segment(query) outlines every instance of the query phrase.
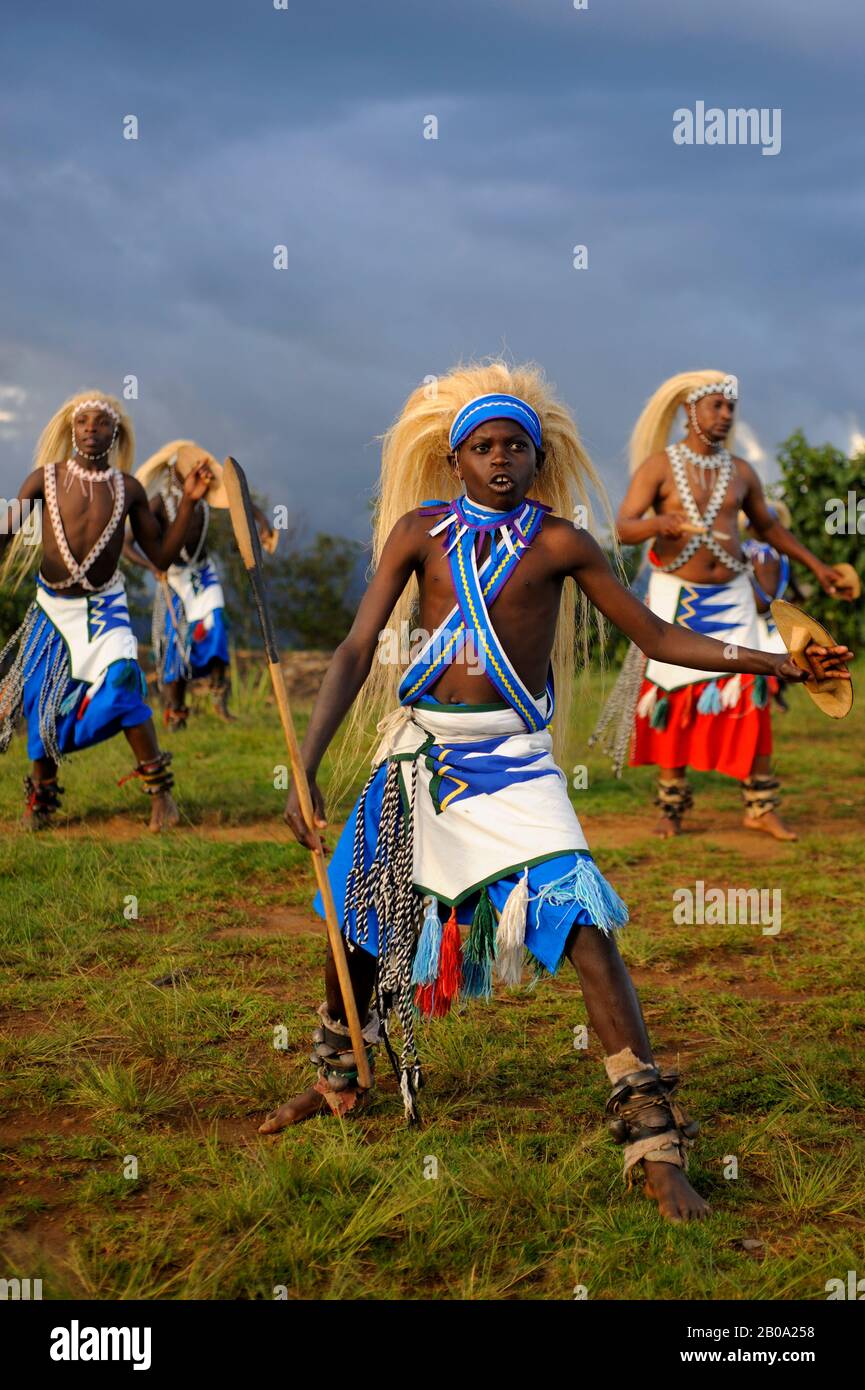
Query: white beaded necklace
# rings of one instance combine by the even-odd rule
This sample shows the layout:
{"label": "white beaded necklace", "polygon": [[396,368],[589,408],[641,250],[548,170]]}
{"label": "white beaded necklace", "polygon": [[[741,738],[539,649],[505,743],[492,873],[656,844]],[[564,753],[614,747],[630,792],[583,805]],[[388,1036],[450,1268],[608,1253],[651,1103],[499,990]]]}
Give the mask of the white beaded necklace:
{"label": "white beaded necklace", "polygon": [[55,464],[46,464],[44,470],[44,487],[45,499],[61,558],[69,573],[69,578],[59,581],[45,581],[53,590],[64,590],[78,583],[89,593],[98,593],[108,588],[114,581],[117,571],[102,585],[95,586],[90,583],[86,575],[108,544],[122,519],[125,506],[125,478],[119,470],[111,470],[117,480],[111,517],[89,552],[81,562],[76,560],[68,543],[60,514],[57,497]]}
{"label": "white beaded necklace", "polygon": [[681,440],[677,446],[682,457],[694,467],[695,471],[699,468],[701,487],[707,487],[706,468],[712,473],[720,468],[725,458],[730,458],[729,452],[724,448],[711,455],[705,455],[697,453],[688,446],[685,440]]}
{"label": "white beaded necklace", "polygon": [[93,482],[106,483],[110,491],[114,496],[114,477],[117,470],[110,468],[97,470],[83,467],[72,458],[65,461],[66,475],[65,490],[69,491],[74,480],[78,480],[83,496],[85,492],[85,483],[89,488],[89,500],[93,502]]}

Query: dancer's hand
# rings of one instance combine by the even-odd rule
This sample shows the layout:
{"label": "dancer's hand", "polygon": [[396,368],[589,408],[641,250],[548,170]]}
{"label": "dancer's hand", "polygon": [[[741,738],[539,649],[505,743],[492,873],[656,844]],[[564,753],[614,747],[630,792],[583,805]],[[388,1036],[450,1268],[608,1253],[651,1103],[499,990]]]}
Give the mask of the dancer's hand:
{"label": "dancer's hand", "polygon": [[208,463],[203,459],[187,476],[184,483],[184,495],[194,502],[204,497],[213,481],[213,473]]}
{"label": "dancer's hand", "polygon": [[[284,822],[289,826],[298,842],[312,851],[317,847],[305,823],[294,782],[290,789],[283,815]],[[327,822],[323,797],[314,778],[310,776],[309,784],[316,827],[319,831],[327,826]],[[322,840],[322,847],[326,848]]]}
{"label": "dancer's hand", "polygon": [[850,680],[851,678],[847,663],[853,658],[853,652],[845,646],[837,645],[830,647],[821,646],[811,641],[804,650],[804,655],[809,664],[810,670],[801,669],[789,656],[780,660],[775,675],[791,682],[801,683],[813,678],[819,681],[835,678]]}
{"label": "dancer's hand", "polygon": [[852,597],[849,580],[840,572],[833,567],[821,563],[818,569],[814,571],[816,578],[825,592],[833,597],[837,597],[843,600],[850,601]]}
{"label": "dancer's hand", "polygon": [[656,534],[661,537],[676,539],[681,537],[684,533],[687,520],[684,514],[677,512],[672,512],[660,515],[656,518],[657,522]]}

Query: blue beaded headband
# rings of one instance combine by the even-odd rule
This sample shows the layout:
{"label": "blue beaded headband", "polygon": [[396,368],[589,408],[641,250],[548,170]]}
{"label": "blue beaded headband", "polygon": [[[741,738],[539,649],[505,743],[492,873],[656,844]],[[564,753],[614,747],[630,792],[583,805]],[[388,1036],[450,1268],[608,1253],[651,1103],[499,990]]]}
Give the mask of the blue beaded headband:
{"label": "blue beaded headband", "polygon": [[502,393],[490,393],[470,400],[455,416],[450,429],[449,442],[451,450],[456,449],[474,429],[484,422],[493,419],[510,419],[520,424],[531,437],[536,448],[540,448],[542,439],[541,422],[536,412],[524,401],[517,397]]}

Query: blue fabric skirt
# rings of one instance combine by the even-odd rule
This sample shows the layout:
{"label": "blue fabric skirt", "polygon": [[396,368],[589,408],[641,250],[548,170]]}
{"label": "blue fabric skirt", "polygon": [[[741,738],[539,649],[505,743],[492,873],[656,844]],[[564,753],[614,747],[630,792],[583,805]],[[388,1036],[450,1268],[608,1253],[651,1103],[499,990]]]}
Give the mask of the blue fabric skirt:
{"label": "blue fabric skirt", "polygon": [[[152,716],[146,701],[147,688],[144,675],[136,660],[122,659],[108,666],[104,679],[92,697],[88,696],[89,684],[71,679],[67,681],[57,721],[57,741],[62,754],[80,750],[110,738],[121,730],[146,722]],[[28,730],[27,748],[29,757],[33,760],[48,756],[40,734],[40,694],[54,660],[64,645],[62,635],[47,620],[27,651],[28,676],[23,689],[23,708]]]}
{"label": "blue fabric skirt", "polygon": [[[600,872],[588,851],[576,851],[558,855],[527,865],[517,863],[496,879],[477,887],[454,904],[445,897],[439,897],[440,908],[455,906],[459,924],[470,924],[484,886],[498,914],[509,896],[528,866],[529,903],[527,913],[525,943],[535,960],[553,974],[560,964],[570,930],[574,925],[595,925],[608,932],[624,925],[629,918],[626,906]],[[346,914],[345,901],[347,880],[352,865],[359,804],[358,800],[333,852],[328,871],[339,921],[348,940],[357,941],[357,925],[353,909]],[[366,795],[364,823],[364,870],[368,871],[375,854],[387,766],[384,762],[378,769]],[[359,943],[369,954],[378,954],[379,925],[374,910],[369,910],[367,939]],[[568,882],[541,899],[535,897],[544,887],[564,879]],[[313,906],[318,915],[325,916],[321,896],[317,893]]]}
{"label": "blue fabric skirt", "polygon": [[212,625],[207,629],[203,620],[189,625],[186,654],[181,653],[177,637],[176,625],[183,613],[182,603],[179,595],[172,593],[172,609],[175,619],[166,610],[165,619],[165,650],[162,679],[163,683],[168,683],[181,679],[195,678],[207,674],[216,660],[228,666],[229,658],[227,619],[223,608],[212,610]]}

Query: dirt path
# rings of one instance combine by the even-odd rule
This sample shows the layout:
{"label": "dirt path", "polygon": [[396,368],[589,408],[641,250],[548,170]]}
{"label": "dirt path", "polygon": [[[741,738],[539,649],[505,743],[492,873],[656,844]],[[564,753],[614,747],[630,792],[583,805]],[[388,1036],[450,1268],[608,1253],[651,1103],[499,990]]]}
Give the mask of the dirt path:
{"label": "dirt path", "polygon": [[[755,859],[770,859],[782,854],[794,857],[798,853],[797,842],[778,842],[766,834],[745,830],[735,811],[714,817],[699,814],[687,822],[685,833],[678,841],[678,848],[708,844],[735,850]],[[232,824],[209,818],[199,823],[184,821],[170,834],[218,842],[237,843],[252,842],[295,843],[290,831],[276,815],[270,818]],[[592,850],[620,849],[639,844],[660,844],[652,831],[652,815],[626,817],[607,814],[581,817],[581,823]],[[91,839],[128,842],[150,838],[145,819],[131,813],[103,818],[69,819],[45,834],[45,841]],[[802,836],[823,835],[840,841],[860,837],[860,827],[849,820],[812,817],[798,821],[791,817],[789,823]],[[325,834],[327,844],[332,850],[343,824],[334,823]],[[0,822],[0,831],[12,835],[19,829],[16,822]]]}
{"label": "dirt path", "polygon": [[324,920],[308,909],[296,907],[270,907],[255,911],[253,921],[245,925],[219,928],[209,934],[214,939],[240,939],[311,935],[323,936],[326,930]]}

